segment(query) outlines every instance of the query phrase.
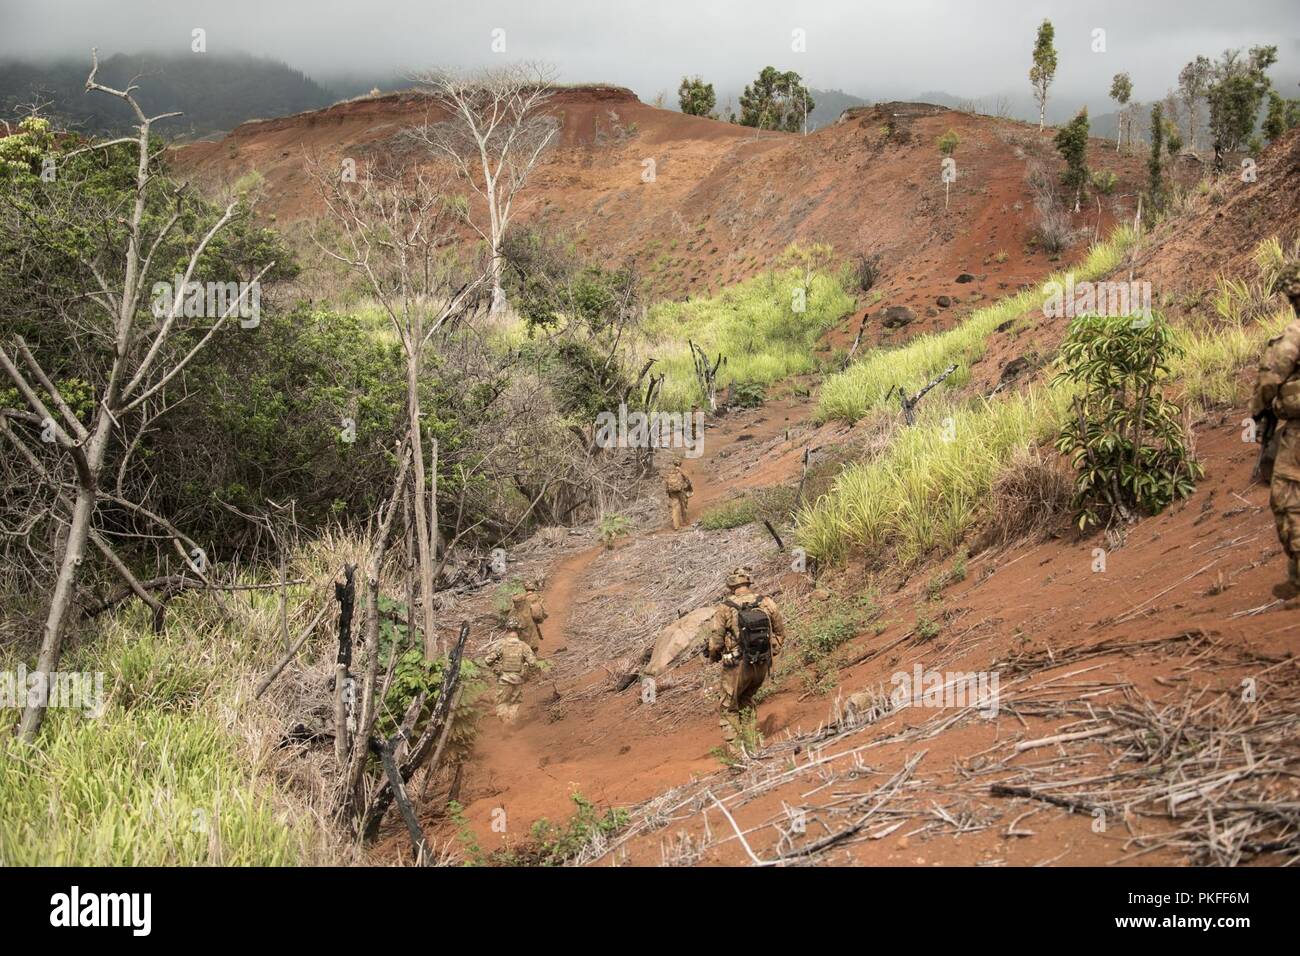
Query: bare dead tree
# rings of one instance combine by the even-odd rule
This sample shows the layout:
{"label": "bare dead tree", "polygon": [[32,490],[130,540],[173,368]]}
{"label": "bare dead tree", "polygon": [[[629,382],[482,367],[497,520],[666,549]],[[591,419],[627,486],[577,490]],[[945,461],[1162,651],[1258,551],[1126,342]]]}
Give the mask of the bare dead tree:
{"label": "bare dead tree", "polygon": [[485,205],[486,224],[470,213],[467,221],[489,247],[493,313],[504,307],[501,247],[514,211],[514,200],[557,133],[558,121],[542,111],[553,94],[555,68],[541,63],[519,63],[504,67],[465,73],[442,70],[421,71],[413,77],[445,118],[437,122],[427,122],[413,133],[437,157],[449,160]]}
{"label": "bare dead tree", "polygon": [[[56,577],[42,631],[36,672],[46,684],[59,662],[87,543],[92,541],[137,594],[144,596],[146,591],[93,528],[96,510],[109,495],[103,489],[104,467],[111,443],[122,438],[124,420],[157,400],[240,307],[247,290],[231,301],[194,345],[179,355],[168,349],[186,298],[177,289],[168,308],[151,310],[145,300],[145,285],[156,255],[187,214],[187,196],[183,186],[172,193],[173,212],[152,235],[146,227],[146,203],[159,159],[149,146],[152,124],[177,113],[146,117],[135,96],[135,84],[120,90],[97,83],[98,58],[94,51],[85,89],[122,99],[137,117],[136,135],[94,144],[68,154],[127,143],[136,147],[136,170],[130,207],[120,219],[125,231],[124,249],[106,241],[91,252],[74,252],[91,286],[84,296],[104,318],[93,333],[108,344],[108,367],[88,424],[80,419],[51,375],[21,336],[0,345],[0,364],[40,428],[46,431],[71,465],[75,476],[66,495],[60,488],[57,499],[68,506],[67,525],[56,551]],[[182,288],[188,284],[213,238],[235,219],[237,203],[232,201],[183,257]],[[22,715],[17,736],[28,744],[35,741],[44,716],[44,700],[29,702]],[[7,409],[5,420],[32,424],[32,418]],[[201,578],[205,570],[181,547],[183,558]],[[12,428],[5,431],[12,444],[16,436]],[[271,265],[267,265],[253,280],[258,282]]]}
{"label": "bare dead tree", "polygon": [[720,352],[712,362],[700,345],[688,340],[688,344],[692,352],[697,381],[709,404],[710,410],[716,412],[717,408],[716,394],[717,388],[717,372],[726,364],[726,358]]}
{"label": "bare dead tree", "polygon": [[432,461],[425,461],[425,429],[420,387],[426,352],[435,336],[451,325],[468,321],[477,311],[484,272],[465,269],[454,253],[457,217],[445,181],[412,164],[389,164],[377,158],[354,179],[315,164],[312,171],[338,233],[326,236],[319,227],[313,234],[316,244],[328,255],[362,274],[370,291],[389,318],[405,352],[408,424],[413,456],[413,477],[416,494],[414,513],[426,657],[430,659],[438,655],[433,600],[438,529],[436,481],[426,482],[426,476],[437,475],[437,444],[432,445]]}

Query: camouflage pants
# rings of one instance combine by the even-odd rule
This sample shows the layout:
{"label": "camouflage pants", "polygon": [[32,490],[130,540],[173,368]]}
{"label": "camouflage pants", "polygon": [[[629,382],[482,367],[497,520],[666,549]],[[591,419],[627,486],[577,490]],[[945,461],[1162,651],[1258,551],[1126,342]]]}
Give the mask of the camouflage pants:
{"label": "camouflage pants", "polygon": [[517,715],[519,706],[522,701],[522,682],[512,682],[506,679],[506,675],[502,675],[498,680],[496,716],[505,723],[512,723]]}
{"label": "camouflage pants", "polygon": [[749,665],[742,662],[735,666],[722,669],[719,690],[720,712],[720,726],[724,740],[729,745],[734,744],[740,736],[741,722],[741,712],[752,705],[753,697],[765,681],[770,669],[770,662],[757,665]]}
{"label": "camouflage pants", "polygon": [[522,619],[520,628],[519,635],[529,646],[536,653],[539,649],[540,643],[542,638],[538,624],[530,617]]}
{"label": "camouflage pants", "polygon": [[1274,514],[1279,540],[1288,560],[1288,578],[1291,584],[1300,587],[1300,482],[1274,474],[1271,484],[1270,506]]}
{"label": "camouflage pants", "polygon": [[670,503],[672,526],[674,530],[678,530],[687,523],[688,498],[685,493],[673,493],[669,495]]}

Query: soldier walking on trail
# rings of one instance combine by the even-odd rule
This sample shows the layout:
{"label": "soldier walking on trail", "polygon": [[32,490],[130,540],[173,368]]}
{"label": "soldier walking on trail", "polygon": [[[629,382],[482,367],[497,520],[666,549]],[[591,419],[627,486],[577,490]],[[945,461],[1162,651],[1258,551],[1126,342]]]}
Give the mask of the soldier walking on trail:
{"label": "soldier walking on trail", "polygon": [[542,582],[541,578],[531,578],[524,583],[525,590],[512,598],[512,615],[519,625],[521,636],[534,652],[538,651],[542,636],[540,625],[548,616],[541,596]]}
{"label": "soldier walking on trail", "polygon": [[785,635],[784,618],[774,601],[751,590],[752,578],[744,568],[735,568],[726,580],[729,594],[715,613],[704,653],[710,660],[722,664],[719,692],[720,708],[720,727],[730,753],[736,755],[737,741],[741,737],[741,712],[750,707],[755,694],[769,675],[773,654],[779,652]]}
{"label": "soldier walking on trail", "polygon": [[1275,594],[1288,598],[1300,596],[1300,261],[1291,261],[1284,266],[1279,276],[1278,287],[1289,300],[1297,316],[1278,337],[1270,341],[1261,362],[1257,384],[1250,403],[1250,412],[1258,426],[1257,439],[1266,445],[1261,457],[1262,477],[1269,481],[1266,464],[1270,454],[1274,455],[1270,485],[1270,501],[1280,541],[1287,558],[1288,583],[1275,588]]}
{"label": "soldier walking on trail", "polygon": [[677,458],[665,476],[665,489],[669,497],[672,525],[674,530],[678,530],[687,523],[687,514],[689,498],[693,492],[693,487],[691,481],[682,470],[681,460]]}
{"label": "soldier walking on trail", "polygon": [[529,669],[536,666],[537,660],[531,648],[519,637],[519,622],[511,618],[506,624],[507,634],[504,640],[486,659],[487,666],[495,671],[498,681],[496,716],[504,723],[513,723],[517,716],[519,706],[522,701],[522,686],[527,678]]}

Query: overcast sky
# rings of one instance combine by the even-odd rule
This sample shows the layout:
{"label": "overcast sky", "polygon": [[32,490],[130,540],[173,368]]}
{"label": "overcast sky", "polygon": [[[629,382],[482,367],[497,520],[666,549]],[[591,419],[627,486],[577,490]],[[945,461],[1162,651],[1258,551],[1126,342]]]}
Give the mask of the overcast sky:
{"label": "overcast sky", "polygon": [[[86,55],[93,44],[104,52],[189,51],[193,28],[205,28],[208,52],[235,50],[273,56],[317,77],[353,73],[399,74],[428,65],[479,65],[507,59],[545,59],[557,64],[564,82],[609,82],[631,87],[645,99],[675,87],[683,74],[701,74],[721,90],[739,89],[765,65],[797,70],[813,88],[838,88],[873,100],[937,89],[970,98],[1005,92],[1028,93],[1027,69],[1036,26],[1045,15],[1055,23],[1059,64],[1054,93],[1103,103],[1113,73],[1129,71],[1139,100],[1155,99],[1175,83],[1179,68],[1198,52],[1213,56],[1225,48],[1273,42],[1280,48],[1275,77],[1300,75],[1300,2],[1296,0],[942,0],[639,0],[462,0],[453,4],[442,0],[0,0],[0,56]],[[492,53],[493,30],[504,30],[505,54]],[[1105,52],[1092,52],[1094,28],[1105,30]],[[805,30],[806,52],[791,50],[794,30]]]}

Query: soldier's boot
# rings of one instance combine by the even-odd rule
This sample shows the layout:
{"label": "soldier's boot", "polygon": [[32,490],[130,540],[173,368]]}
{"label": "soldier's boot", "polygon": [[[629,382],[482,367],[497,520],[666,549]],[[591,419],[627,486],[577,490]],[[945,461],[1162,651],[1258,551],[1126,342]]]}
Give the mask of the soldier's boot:
{"label": "soldier's boot", "polygon": [[1274,586],[1272,591],[1275,596],[1287,601],[1291,601],[1300,598],[1300,555],[1287,554],[1287,581]]}
{"label": "soldier's boot", "polygon": [[1273,590],[1274,595],[1285,600],[1285,608],[1292,609],[1300,605],[1300,555],[1293,557],[1289,556],[1287,561],[1288,577],[1287,582],[1277,585]]}
{"label": "soldier's boot", "polygon": [[728,701],[724,701],[720,715],[719,724],[723,740],[722,753],[725,759],[729,761],[739,761],[743,759],[743,750],[739,743],[741,737],[740,730],[740,715],[738,711],[728,709],[727,705]]}

